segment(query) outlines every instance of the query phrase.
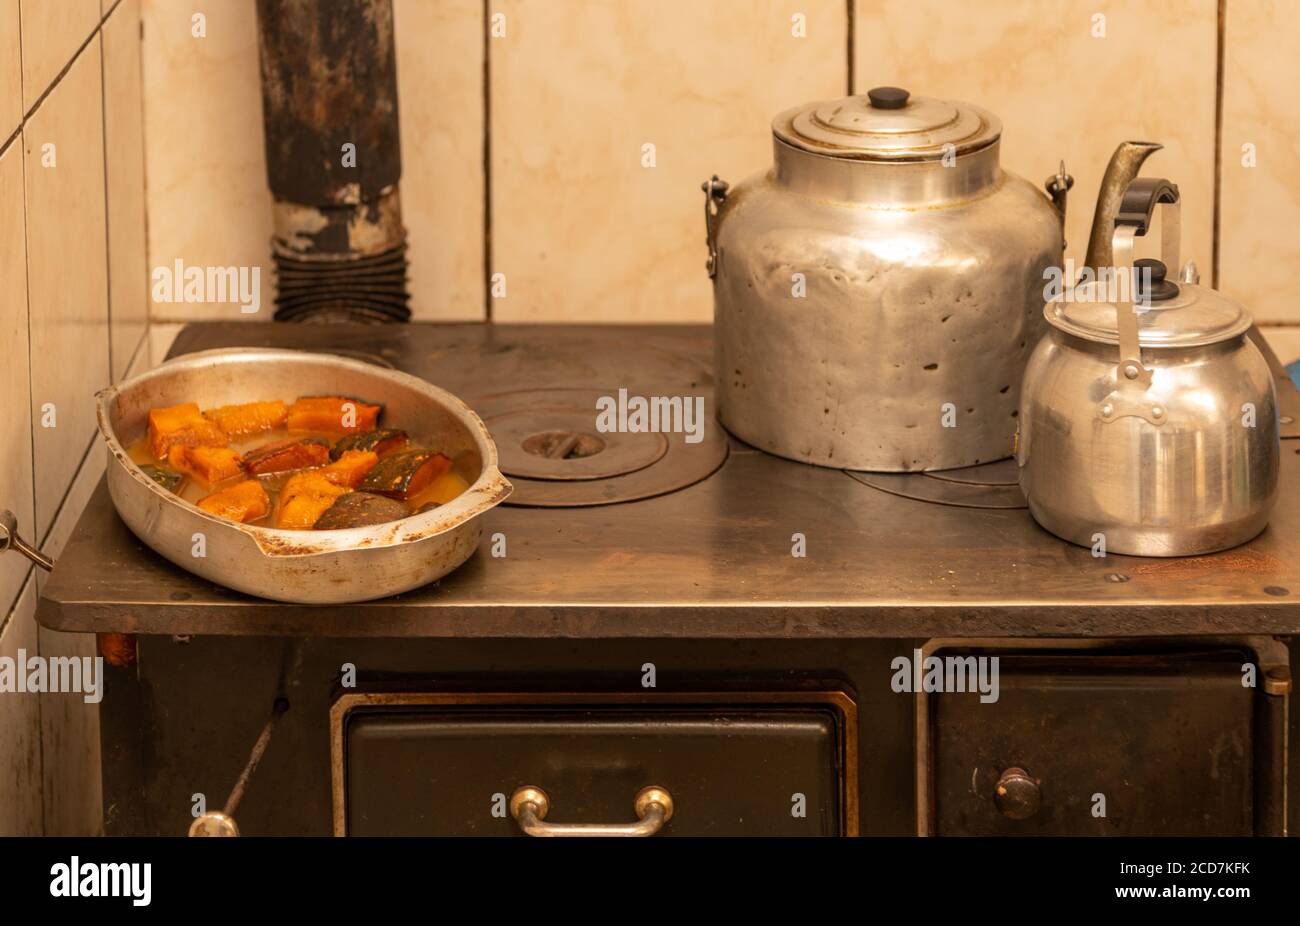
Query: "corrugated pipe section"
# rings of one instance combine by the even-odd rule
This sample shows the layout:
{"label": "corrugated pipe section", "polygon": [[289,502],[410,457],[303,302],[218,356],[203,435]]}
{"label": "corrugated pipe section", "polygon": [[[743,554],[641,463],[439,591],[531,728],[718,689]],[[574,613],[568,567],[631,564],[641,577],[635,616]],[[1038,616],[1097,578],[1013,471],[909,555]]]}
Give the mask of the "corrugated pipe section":
{"label": "corrugated pipe section", "polygon": [[406,274],[406,233],[401,221],[399,182],[401,170],[395,51],[391,0],[257,0],[268,182],[274,198],[273,255],[277,270],[276,321],[330,321],[403,322],[410,319]]}

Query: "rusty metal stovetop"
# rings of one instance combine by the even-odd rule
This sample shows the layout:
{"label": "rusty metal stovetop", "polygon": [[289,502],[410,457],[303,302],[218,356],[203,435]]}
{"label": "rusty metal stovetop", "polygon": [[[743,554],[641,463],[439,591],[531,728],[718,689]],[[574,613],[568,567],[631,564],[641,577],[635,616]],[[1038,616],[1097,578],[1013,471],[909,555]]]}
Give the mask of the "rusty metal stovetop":
{"label": "rusty metal stovetop", "polygon": [[[316,608],[261,601],[212,585],[169,564],[140,544],[118,520],[103,484],[92,497],[43,592],[39,615],[43,625],[60,630],[165,634],[384,636],[388,637],[771,638],[989,636],[1136,636],[1295,633],[1300,625],[1300,440],[1283,441],[1281,499],[1269,530],[1246,546],[1214,556],[1161,560],[1112,556],[1101,559],[1046,534],[1007,493],[1002,471],[875,487],[872,478],[780,460],[729,439],[712,420],[709,327],[453,325],[345,326],[203,323],[184,329],[172,354],[226,346],[266,346],[334,350],[394,365],[459,394],[490,421],[526,505],[502,506],[487,515],[483,550],[442,582],[393,598],[346,607]],[[621,385],[644,394],[705,394],[710,423],[702,443],[616,438],[595,454],[572,408]],[[1279,373],[1284,414],[1294,419],[1300,398]],[[490,556],[493,534],[506,535],[507,556]],[[807,556],[792,556],[794,534],[803,534]],[[963,508],[962,498],[989,499],[995,503]],[[579,459],[576,480],[562,463]]]}

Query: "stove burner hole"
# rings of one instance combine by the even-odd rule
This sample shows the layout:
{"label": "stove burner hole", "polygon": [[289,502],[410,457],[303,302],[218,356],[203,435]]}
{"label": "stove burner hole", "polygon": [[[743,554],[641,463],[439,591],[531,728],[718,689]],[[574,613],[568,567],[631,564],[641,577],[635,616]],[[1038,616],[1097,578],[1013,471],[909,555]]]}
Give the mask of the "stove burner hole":
{"label": "stove burner hole", "polygon": [[525,451],[531,454],[552,459],[579,459],[597,455],[607,447],[605,441],[596,435],[582,432],[560,431],[546,431],[531,435],[522,441],[522,446]]}

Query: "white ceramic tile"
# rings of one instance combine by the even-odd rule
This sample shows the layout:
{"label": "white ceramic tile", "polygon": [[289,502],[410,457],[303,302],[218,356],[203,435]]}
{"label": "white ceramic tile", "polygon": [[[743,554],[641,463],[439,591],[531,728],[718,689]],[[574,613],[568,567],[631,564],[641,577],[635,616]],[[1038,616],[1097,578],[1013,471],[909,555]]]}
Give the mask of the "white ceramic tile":
{"label": "white ceramic tile", "polygon": [[483,151],[483,0],[393,0],[403,169],[400,185],[403,220],[407,230],[413,317],[417,320],[478,320],[484,316],[483,219],[484,176]]}
{"label": "white ceramic tile", "polygon": [[88,48],[24,127],[29,302],[32,364],[31,379],[38,536],[43,536],[76,472],[94,429],[94,393],[108,382],[108,327],[100,54],[97,40]]}
{"label": "white ceramic tile", "polygon": [[[102,826],[99,725],[99,705],[86,702],[81,693],[48,693],[42,696],[41,721],[43,736],[44,825],[46,835],[96,835]],[[104,473],[106,454],[102,444],[96,439],[66,496],[42,549],[57,562],[90,496],[98,485]],[[64,633],[41,627],[39,631],[40,654],[44,657],[93,657],[97,655],[95,634]],[[38,589],[44,587],[45,574],[38,574]]]}
{"label": "white ceramic tile", "polygon": [[[41,696],[37,694],[10,692],[0,694],[0,836],[33,836],[43,834],[42,760],[41,745]],[[38,637],[35,619],[36,599],[35,582],[29,581],[23,589],[16,607],[5,615],[0,632],[0,657],[16,659],[20,649],[30,656],[38,655]]]}
{"label": "white ceramic tile", "polygon": [[[85,694],[73,692],[41,694],[41,725],[43,742],[42,773],[45,834],[51,836],[100,836],[102,829],[102,792],[99,703],[86,703]],[[96,657],[96,635],[58,632],[39,628],[40,653],[45,658]]]}
{"label": "white ceramic tile", "polygon": [[1224,115],[1222,138],[1222,212],[1220,232],[1220,288],[1245,304],[1259,322],[1300,323],[1300,303],[1294,295],[1296,269],[1300,266],[1300,244],[1294,232],[1300,225],[1300,108],[1297,104],[1297,79],[1300,75],[1300,12],[1292,0],[1227,0],[1225,23]]}
{"label": "white ceramic tile", "polygon": [[[152,318],[177,321],[213,318],[232,320],[268,320],[274,305],[270,256],[271,200],[266,178],[255,6],[254,0],[142,0],[141,13],[144,23],[143,66],[148,255],[148,267],[172,267],[179,258],[186,266],[261,267],[262,312],[243,316],[237,304],[150,303]],[[192,17],[199,12],[205,16],[205,37],[194,37]]]}
{"label": "white ceramic tile", "polygon": [[19,128],[24,111],[23,104],[18,0],[0,0],[0,146]]}
{"label": "white ceramic tile", "polygon": [[[0,312],[0,394],[6,398],[0,402],[0,432],[5,438],[0,444],[0,508],[10,509],[17,517],[22,537],[32,544],[39,541],[34,518],[31,437],[28,320],[24,226],[23,152],[21,143],[14,143],[0,158],[0,242]],[[14,553],[0,555],[0,615],[7,614],[30,570],[26,560]]]}
{"label": "white ceramic tile", "polygon": [[[106,450],[101,439],[95,434],[85,450],[84,460],[60,506],[53,523],[41,546],[42,552],[57,561],[79,518],[105,471],[106,459]],[[38,576],[38,587],[43,588],[47,573],[41,572]]]}
{"label": "white ceramic tile", "polygon": [[1261,327],[1261,332],[1281,363],[1285,366],[1300,360],[1300,327]]}
{"label": "white ceramic tile", "polygon": [[150,368],[150,333],[147,329],[130,360],[122,379],[129,379],[144,372]]}
{"label": "white ceramic tile", "polygon": [[[1070,195],[1066,233],[1068,256],[1083,260],[1096,196],[1108,158],[1119,141],[1136,139],[1160,142],[1166,147],[1148,160],[1143,175],[1169,177],[1182,190],[1182,256],[1195,259],[1207,279],[1212,253],[1217,25],[1215,3],[1184,0],[997,0],[961,3],[950,0],[856,0],[856,83],[859,93],[879,84],[903,86],[918,95],[963,100],[987,108],[1003,120],[1002,165],[1040,186],[1063,158],[1076,183]],[[1159,254],[1156,241],[1140,241],[1139,253]]]}
{"label": "white ceramic tile", "polygon": [[144,182],[144,151],[139,23],[139,0],[121,0],[103,26],[104,106],[111,342],[111,370],[114,381],[121,378],[142,339],[148,316]]}
{"label": "white ceramic tile", "polygon": [[184,324],[152,322],[150,326],[147,339],[148,347],[148,368],[158,367],[166,358],[172,344],[183,328]]}
{"label": "white ceramic tile", "polygon": [[95,29],[99,21],[100,9],[97,0],[20,0],[23,83],[23,110],[28,111],[49,87]]}
{"label": "white ceramic tile", "polygon": [[734,181],[771,165],[771,120],[777,112],[802,102],[844,95],[846,80],[846,8],[843,0],[593,0],[496,0],[490,10],[504,14],[504,37],[490,39],[492,182],[492,270],[504,274],[506,297],[492,302],[493,318],[502,321],[703,321],[712,318],[712,293],[705,270],[702,181],[715,173]]}

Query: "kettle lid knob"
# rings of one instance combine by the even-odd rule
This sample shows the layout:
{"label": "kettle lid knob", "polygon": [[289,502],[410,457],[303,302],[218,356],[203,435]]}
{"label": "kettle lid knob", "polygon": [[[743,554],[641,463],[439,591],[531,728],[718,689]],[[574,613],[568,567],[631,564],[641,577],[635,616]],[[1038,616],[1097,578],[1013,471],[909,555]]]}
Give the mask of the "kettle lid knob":
{"label": "kettle lid knob", "polygon": [[873,108],[889,110],[903,108],[907,103],[910,96],[909,91],[897,87],[886,86],[873,88],[866,93]]}
{"label": "kettle lid knob", "polygon": [[1161,301],[1169,299],[1177,295],[1179,291],[1178,285],[1172,281],[1166,279],[1168,271],[1166,264],[1162,260],[1151,258],[1143,258],[1134,262],[1134,266],[1138,273],[1138,288],[1143,291],[1138,295],[1146,296],[1145,287],[1140,286],[1146,271],[1150,270],[1150,301]]}

